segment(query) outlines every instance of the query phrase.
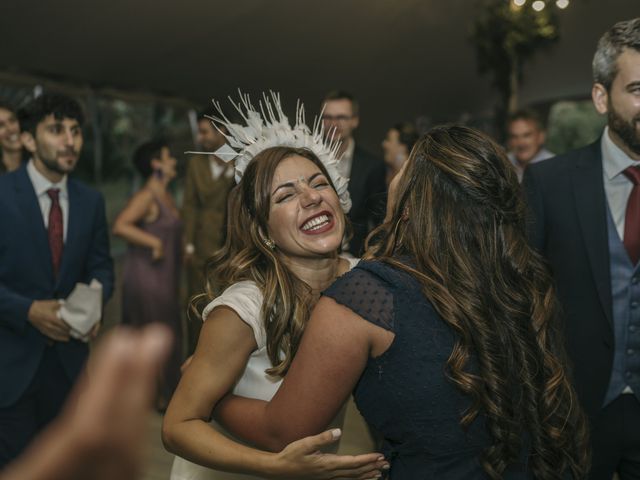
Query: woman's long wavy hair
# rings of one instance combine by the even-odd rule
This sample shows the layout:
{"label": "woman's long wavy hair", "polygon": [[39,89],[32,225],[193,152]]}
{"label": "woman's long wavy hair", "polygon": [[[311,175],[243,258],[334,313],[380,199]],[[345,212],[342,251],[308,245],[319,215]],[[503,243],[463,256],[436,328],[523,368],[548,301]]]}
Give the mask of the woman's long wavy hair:
{"label": "woman's long wavy hair", "polygon": [[291,271],[281,259],[278,251],[270,248],[265,243],[271,200],[272,181],[277,167],[284,160],[293,156],[300,156],[313,162],[322,172],[335,191],[335,187],[322,163],[311,150],[288,147],[273,147],[263,151],[254,157],[247,167],[239,184],[233,188],[228,199],[227,232],[225,243],[207,262],[205,268],[206,290],[205,297],[210,300],[220,294],[223,289],[239,281],[248,280],[254,281],[263,293],[262,314],[265,322],[268,356],[273,367],[267,370],[269,375],[284,376],[294,357],[314,303],[311,288]]}
{"label": "woman's long wavy hair", "polygon": [[[558,306],[551,278],[544,260],[527,244],[525,206],[517,179],[501,147],[479,131],[460,126],[446,126],[433,129],[417,142],[397,184],[395,200],[387,219],[371,236],[373,245],[367,256],[389,263],[411,274],[421,282],[424,292],[444,320],[458,335],[447,364],[447,375],[457,388],[471,398],[471,405],[461,418],[461,424],[467,428],[479,414],[484,415],[493,442],[483,453],[481,460],[484,470],[493,479],[501,478],[507,467],[519,461],[525,437],[530,451],[527,464],[536,479],[560,479],[567,470],[576,478],[584,477],[590,463],[586,421],[568,377],[563,343],[559,333]],[[477,375],[468,368],[471,355],[478,361]],[[410,258],[413,268],[400,261],[403,256]]]}

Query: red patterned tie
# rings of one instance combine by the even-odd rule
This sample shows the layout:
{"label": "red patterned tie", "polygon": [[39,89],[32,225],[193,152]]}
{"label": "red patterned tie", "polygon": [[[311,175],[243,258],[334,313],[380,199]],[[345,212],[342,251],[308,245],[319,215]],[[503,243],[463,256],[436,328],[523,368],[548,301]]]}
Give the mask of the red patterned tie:
{"label": "red patterned tie", "polygon": [[51,200],[51,205],[48,222],[48,238],[52,259],[53,273],[57,276],[59,270],[63,248],[63,223],[62,212],[59,201],[59,189],[52,188],[46,191]]}
{"label": "red patterned tie", "polygon": [[624,238],[623,243],[633,264],[636,265],[640,251],[640,168],[633,166],[624,170],[624,175],[633,183],[633,187],[628,199],[625,217]]}

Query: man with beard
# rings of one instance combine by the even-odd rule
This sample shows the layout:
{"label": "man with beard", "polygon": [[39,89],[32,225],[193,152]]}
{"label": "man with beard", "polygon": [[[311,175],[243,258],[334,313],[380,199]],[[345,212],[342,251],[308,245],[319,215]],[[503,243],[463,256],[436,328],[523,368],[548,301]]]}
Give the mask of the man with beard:
{"label": "man with beard", "polygon": [[559,300],[563,308],[565,336],[573,371],[573,380],[580,400],[590,418],[593,455],[591,479],[611,479],[615,471],[621,480],[640,478],[640,269],[638,263],[640,247],[640,18],[616,23],[600,40],[594,57],[592,98],[597,111],[608,116],[608,123],[600,139],[593,144],[557,157],[552,161],[532,165],[525,171],[523,183],[533,218],[530,232],[533,245],[548,259],[556,283]]}
{"label": "man with beard", "polygon": [[61,304],[79,282],[89,284],[94,278],[102,284],[104,301],[112,294],[113,268],[110,256],[104,201],[101,194],[68,177],[77,164],[83,143],[81,126],[83,118],[80,106],[73,100],[63,95],[45,94],[35,99],[18,113],[22,130],[21,141],[32,157],[18,170],[0,177],[0,468],[18,455],[40,429],[57,415],[88,354],[88,343],[72,338],[70,326],[59,315]]}
{"label": "man with beard", "polygon": [[[235,184],[233,174],[233,164],[225,162],[213,155],[195,155],[189,159],[186,176],[183,209],[183,217],[185,233],[185,257],[187,276],[188,299],[205,291],[205,282],[203,272],[206,261],[216,250],[222,247],[224,240],[227,198],[231,189]],[[201,113],[198,118],[197,142],[202,151],[209,152],[215,151],[226,143],[224,135],[216,128],[208,117],[217,114],[211,109]],[[187,322],[188,355],[193,354],[199,335],[202,320],[189,318]]]}

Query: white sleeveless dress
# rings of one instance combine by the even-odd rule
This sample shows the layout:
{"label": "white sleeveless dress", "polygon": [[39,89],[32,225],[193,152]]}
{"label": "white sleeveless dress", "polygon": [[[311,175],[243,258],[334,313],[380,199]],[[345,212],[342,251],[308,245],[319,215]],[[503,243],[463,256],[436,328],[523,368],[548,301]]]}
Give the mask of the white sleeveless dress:
{"label": "white sleeveless dress", "polygon": [[[252,328],[257,348],[249,357],[245,370],[232,391],[235,395],[267,401],[271,399],[281,384],[282,379],[265,374],[265,370],[272,367],[267,354],[266,339],[266,333],[261,312],[263,296],[257,285],[252,281],[241,281],[227,288],[224,292],[205,307],[201,318],[206,319],[210,312],[218,306],[225,306],[234,310],[241,319]],[[213,470],[177,456],[174,459],[170,477],[171,480],[256,480],[262,477]],[[330,428],[341,428],[344,421],[345,407],[341,411],[332,423]],[[211,420],[211,426],[220,432],[240,443],[245,443],[225,431],[223,427]],[[341,257],[349,261],[351,270],[360,260],[347,257]],[[340,453],[339,444],[331,450]]]}

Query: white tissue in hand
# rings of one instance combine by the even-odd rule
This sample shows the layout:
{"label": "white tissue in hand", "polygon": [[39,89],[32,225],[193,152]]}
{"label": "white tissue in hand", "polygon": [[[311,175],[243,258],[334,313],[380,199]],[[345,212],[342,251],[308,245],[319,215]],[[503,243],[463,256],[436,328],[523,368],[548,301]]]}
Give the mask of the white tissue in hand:
{"label": "white tissue in hand", "polygon": [[61,306],[59,313],[62,318],[71,328],[71,337],[87,341],[87,336],[96,323],[100,321],[102,314],[102,284],[94,278],[89,285],[82,283],[77,283],[74,289]]}

